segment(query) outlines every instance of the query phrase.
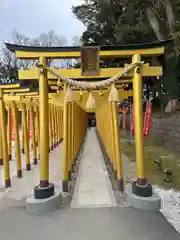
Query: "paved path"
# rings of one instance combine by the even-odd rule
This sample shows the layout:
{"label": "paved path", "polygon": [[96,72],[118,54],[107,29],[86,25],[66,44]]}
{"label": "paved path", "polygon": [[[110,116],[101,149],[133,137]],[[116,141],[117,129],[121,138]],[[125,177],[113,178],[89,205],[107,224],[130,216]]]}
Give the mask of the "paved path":
{"label": "paved path", "polygon": [[[32,168],[31,172],[23,171],[24,177],[20,180],[14,176],[12,177],[13,187],[7,190],[2,189],[0,193],[0,240],[22,239],[27,240],[47,240],[60,238],[64,240],[110,240],[108,239],[117,240],[179,240],[180,237],[173,228],[160,213],[154,213],[138,211],[128,207],[120,207],[116,205],[112,190],[104,164],[99,150],[100,150],[94,130],[88,133],[83,153],[82,163],[72,203],[71,208],[67,209],[61,209],[54,212],[48,213],[41,215],[28,215],[25,210],[24,203],[26,196],[32,193],[34,185],[38,183],[39,175],[39,165]],[[50,176],[52,182],[61,187],[61,165],[63,153],[63,144],[62,144],[50,154]],[[84,192],[86,187],[89,191],[93,191],[94,195],[89,195]],[[87,208],[90,206],[95,208]],[[87,195],[86,199],[83,198]],[[13,166],[13,162],[10,164]]]}
{"label": "paved path", "polygon": [[[33,193],[34,186],[38,184],[39,182],[39,171],[40,173],[39,165],[39,161],[37,166],[32,165],[32,170],[28,172],[25,169],[25,157],[22,158],[23,174],[23,178],[19,179],[16,176],[16,166],[15,159],[14,159],[10,162],[12,187],[11,187],[7,189],[4,188],[4,177],[3,166],[0,166],[0,209],[6,208],[10,206],[24,205],[24,201],[27,197]],[[54,183],[56,185],[61,189],[62,189],[62,169],[61,165],[63,156],[63,143],[61,143],[60,146],[53,150],[50,154],[50,160],[49,164],[50,168],[50,181]],[[32,158],[32,152],[31,155],[31,162],[33,161]]]}
{"label": "paved path", "polygon": [[82,154],[81,163],[74,194],[71,206],[72,208],[81,207],[112,207],[117,205],[113,191],[106,168],[95,131],[95,128],[88,131],[85,142],[85,145]]}
{"label": "paved path", "polygon": [[9,208],[5,211],[0,211],[0,232],[1,240],[23,239],[26,240],[47,240],[52,239],[75,240],[130,240],[179,240],[180,236],[175,231],[167,222],[160,213],[150,213],[138,211],[130,208],[120,208],[108,208],[70,209],[62,210],[37,216],[27,215],[23,208]]}

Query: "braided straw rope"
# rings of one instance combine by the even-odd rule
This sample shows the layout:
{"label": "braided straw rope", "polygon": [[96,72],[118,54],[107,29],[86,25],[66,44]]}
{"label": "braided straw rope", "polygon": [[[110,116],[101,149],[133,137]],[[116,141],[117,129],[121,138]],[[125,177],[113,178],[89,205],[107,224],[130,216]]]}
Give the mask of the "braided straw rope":
{"label": "braided straw rope", "polygon": [[58,72],[53,69],[46,66],[40,65],[37,66],[40,68],[42,68],[46,70],[51,73],[51,74],[55,76],[61,81],[62,81],[66,82],[69,86],[80,89],[85,90],[90,90],[98,88],[102,88],[102,90],[105,86],[110,85],[114,83],[122,77],[127,75],[131,70],[138,66],[143,64],[145,62],[135,62],[137,63],[132,63],[131,65],[126,68],[125,68],[123,72],[120,72],[116,75],[108,79],[104,80],[98,82],[90,83],[83,81],[78,81],[71,78],[67,78],[62,75]]}

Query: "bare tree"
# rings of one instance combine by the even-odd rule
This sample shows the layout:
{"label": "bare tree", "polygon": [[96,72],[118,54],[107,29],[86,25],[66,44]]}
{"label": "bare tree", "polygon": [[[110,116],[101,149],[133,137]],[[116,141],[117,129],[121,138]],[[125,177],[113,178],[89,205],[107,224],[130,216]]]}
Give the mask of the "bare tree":
{"label": "bare tree", "polygon": [[[68,43],[67,42],[66,38],[56,35],[54,31],[52,30],[48,31],[50,32],[45,33],[41,33],[37,38],[33,39],[32,38],[31,44],[32,46],[49,47],[61,47]],[[48,63],[49,66],[53,66],[57,68],[67,68],[71,66],[71,61],[66,59],[61,59],[63,60],[49,60]]]}
{"label": "bare tree", "polygon": [[[4,67],[9,70],[13,68],[23,68],[25,69],[29,67],[30,61],[26,60],[17,60],[14,53],[10,52],[3,43],[1,50],[1,60]],[[15,30],[12,33],[12,39],[8,42],[10,43],[20,45],[30,45],[30,39],[25,36],[20,34]]]}
{"label": "bare tree", "polygon": [[41,33],[37,38],[33,39],[32,38],[31,45],[37,46],[50,47],[60,47],[65,45],[66,43],[67,45],[67,40],[63,37],[57,36],[53,30],[48,31],[50,32],[45,33]]}
{"label": "bare tree", "polygon": [[82,44],[81,37],[77,36],[74,36],[72,40],[73,46],[82,46]]}
{"label": "bare tree", "polygon": [[[78,46],[76,47],[81,46],[83,45],[81,39],[82,38],[78,36],[74,36],[72,40],[73,44],[73,46]],[[81,65],[81,59],[76,59],[72,62],[72,66],[76,68],[79,68]]]}
{"label": "bare tree", "polygon": [[[59,47],[64,46],[67,42],[65,38],[60,36],[56,35],[54,31],[50,30],[49,32],[40,34],[37,38],[32,39],[25,36],[19,33],[15,30],[14,30],[12,34],[12,38],[9,42],[13,44],[31,46],[52,47]],[[16,59],[15,55],[8,50],[4,44],[3,45],[1,51],[1,60],[4,67],[10,70],[10,69],[15,68],[22,69],[26,69],[35,65],[37,61],[23,60]],[[50,66],[51,65],[59,65],[59,67],[63,67],[69,65],[69,61],[65,61],[61,60],[59,61],[55,60],[53,61],[49,61]]]}

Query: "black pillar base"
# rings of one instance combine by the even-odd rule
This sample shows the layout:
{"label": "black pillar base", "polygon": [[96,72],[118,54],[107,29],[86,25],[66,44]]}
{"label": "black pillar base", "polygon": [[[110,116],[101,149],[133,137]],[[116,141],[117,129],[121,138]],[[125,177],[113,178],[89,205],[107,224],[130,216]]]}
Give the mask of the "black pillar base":
{"label": "black pillar base", "polygon": [[68,173],[68,180],[71,181],[72,179],[72,174],[70,170]]}
{"label": "black pillar base", "polygon": [[114,168],[112,171],[112,178],[115,180],[117,180],[117,172]]}
{"label": "black pillar base", "polygon": [[8,179],[6,179],[5,182],[5,188],[9,188],[11,186],[11,182],[10,178]]}
{"label": "black pillar base", "polygon": [[111,176],[113,174],[114,170],[113,166],[111,162],[108,162],[110,163],[106,165],[109,172],[110,174],[111,172]]}
{"label": "black pillar base", "polygon": [[12,155],[9,155],[8,157],[10,162],[12,159]]}
{"label": "black pillar base", "polygon": [[116,190],[119,191],[124,191],[124,183],[123,179],[118,179],[120,180],[116,180]]}
{"label": "black pillar base", "polygon": [[106,153],[102,154],[104,155],[104,160],[106,165],[108,165],[110,162],[107,154]]}
{"label": "black pillar base", "polygon": [[0,166],[3,166],[3,159],[0,159]]}
{"label": "black pillar base", "polygon": [[54,184],[50,183],[49,184],[47,187],[43,187],[43,188],[39,185],[34,187],[34,195],[35,199],[43,199],[48,198],[54,195],[55,191],[54,188]]}
{"label": "black pillar base", "polygon": [[76,165],[79,158],[79,151],[76,155],[75,160],[74,158],[74,163],[72,164]]}
{"label": "black pillar base", "polygon": [[76,171],[76,166],[75,161],[72,165],[72,173],[75,173]]}
{"label": "black pillar base", "polygon": [[33,164],[36,165],[37,165],[38,161],[37,163],[37,158],[34,158],[33,160]]}
{"label": "black pillar base", "polygon": [[19,169],[17,171],[17,178],[22,178],[22,171],[23,170]]}
{"label": "black pillar base", "polygon": [[53,151],[54,147],[52,145],[51,147],[51,151]]}
{"label": "black pillar base", "polygon": [[150,184],[142,185],[138,185],[136,181],[132,183],[132,192],[136,195],[142,197],[151,197],[153,195],[152,186]]}
{"label": "black pillar base", "polygon": [[29,163],[30,164],[26,164],[26,171],[30,171],[31,169],[31,164]]}
{"label": "black pillar base", "polygon": [[68,184],[68,180],[63,180],[63,192],[68,192],[69,190]]}
{"label": "black pillar base", "polygon": [[23,149],[21,150],[23,155],[25,152],[24,148],[21,148]]}

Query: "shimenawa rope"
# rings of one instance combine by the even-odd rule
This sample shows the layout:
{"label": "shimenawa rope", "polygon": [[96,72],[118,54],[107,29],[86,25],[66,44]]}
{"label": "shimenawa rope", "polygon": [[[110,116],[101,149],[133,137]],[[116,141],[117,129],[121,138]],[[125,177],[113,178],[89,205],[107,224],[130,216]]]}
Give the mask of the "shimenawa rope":
{"label": "shimenawa rope", "polygon": [[[118,92],[115,86],[115,82],[121,78],[121,77],[126,76],[132,70],[140,65],[141,65],[145,62],[135,62],[137,63],[133,63],[129,66],[122,71],[124,72],[120,72],[116,75],[105,80],[100,81],[98,82],[90,83],[83,81],[78,81],[71,78],[67,78],[62,75],[58,72],[53,69],[43,65],[37,65],[38,68],[44,69],[48,71],[50,73],[58,78],[58,83],[62,81],[63,81],[68,84],[68,89],[66,93],[65,100],[65,102],[69,102],[73,101],[72,92],[73,89],[87,90],[91,90],[99,88],[103,89],[105,87],[109,85],[111,85],[111,89],[109,95],[108,101],[110,102],[114,102],[119,101]],[[92,92],[90,91],[89,97],[87,101],[86,108],[91,108],[95,107],[95,101],[92,95]]]}

